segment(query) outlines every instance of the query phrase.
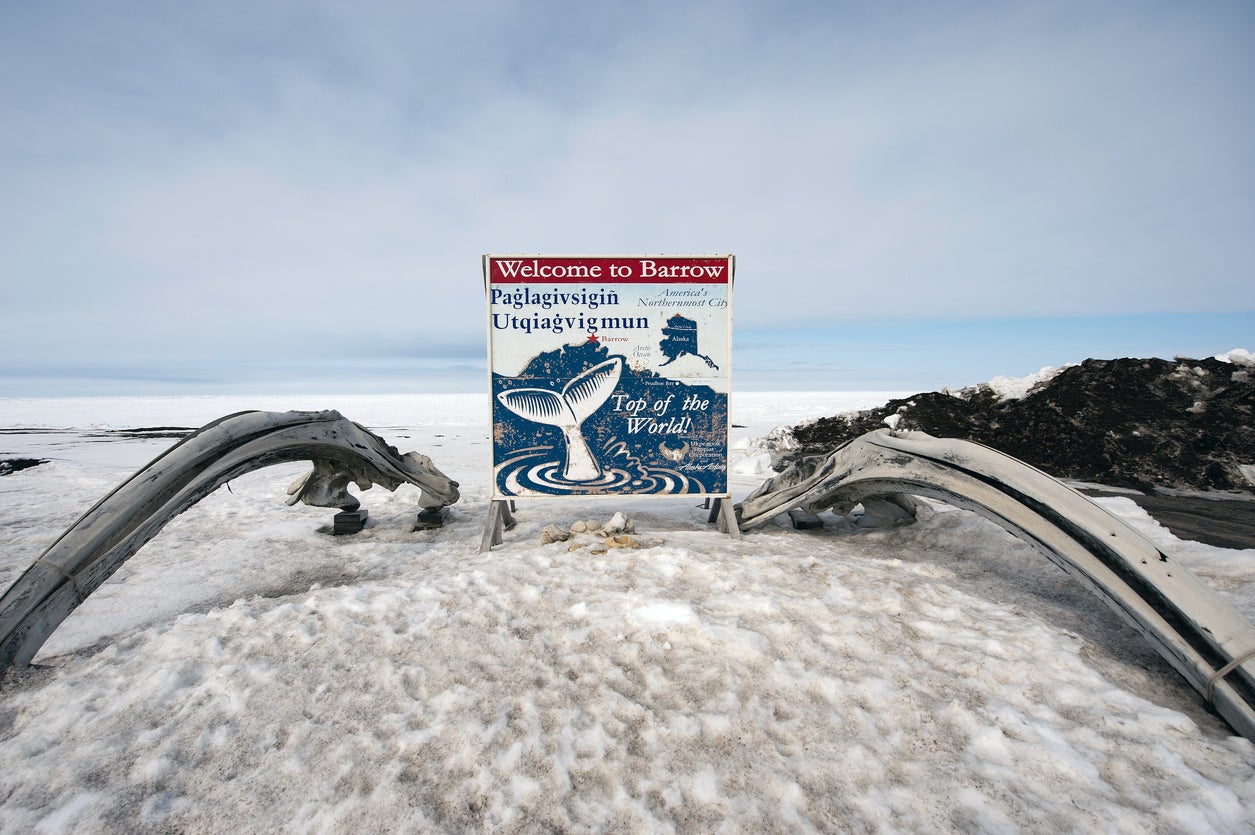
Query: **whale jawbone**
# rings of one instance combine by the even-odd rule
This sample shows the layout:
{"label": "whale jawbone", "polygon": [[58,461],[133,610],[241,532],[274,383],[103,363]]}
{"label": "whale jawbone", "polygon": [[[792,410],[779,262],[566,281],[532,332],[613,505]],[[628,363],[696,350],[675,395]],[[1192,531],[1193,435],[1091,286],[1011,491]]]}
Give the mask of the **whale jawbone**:
{"label": "whale jawbone", "polygon": [[566,448],[566,455],[562,475],[564,480],[572,482],[586,482],[598,480],[602,474],[601,468],[594,457],[582,433],[579,425],[568,425],[562,427]]}

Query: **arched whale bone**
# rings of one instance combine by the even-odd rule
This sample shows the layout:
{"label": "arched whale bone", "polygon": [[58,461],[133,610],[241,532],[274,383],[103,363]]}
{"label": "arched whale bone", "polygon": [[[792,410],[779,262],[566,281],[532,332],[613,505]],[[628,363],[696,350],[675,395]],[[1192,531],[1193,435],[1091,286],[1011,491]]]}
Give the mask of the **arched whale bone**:
{"label": "arched whale bone", "polygon": [[[1085,496],[1048,475],[1012,457],[976,443],[932,437],[924,433],[877,430],[847,443],[825,457],[810,458],[769,479],[735,508],[742,529],[752,529],[795,507],[814,514],[830,507],[845,512],[865,499],[911,494],[937,499],[982,515],[1028,543],[1103,600],[1138,631],[1239,734],[1255,742],[1255,629],[1228,603],[1175,560]],[[905,509],[910,503],[893,501]]]}
{"label": "arched whale bone", "polygon": [[[71,612],[170,520],[229,480],[265,466],[304,459],[313,460],[315,471],[304,479],[296,496],[323,507],[328,499],[337,503],[348,494],[341,489],[352,479],[364,490],[376,483],[392,491],[405,482],[421,488],[423,506],[449,505],[458,500],[458,485],[433,466],[427,457],[412,452],[403,456],[377,436],[333,411],[317,412],[242,412],[214,421],[175,445],[106,496],[68,529],[0,596],[0,671],[11,664],[27,665],[50,635]],[[340,485],[340,493],[310,488],[314,482]]]}
{"label": "arched whale bone", "polygon": [[548,389],[532,388],[511,389],[498,394],[497,399],[510,411],[530,421],[560,428],[563,434],[566,452],[562,476],[569,481],[582,482],[593,481],[600,477],[602,470],[581,432],[582,423],[603,405],[613,392],[619,381],[622,369],[622,360],[616,357],[585,370],[565,384],[560,393]]}

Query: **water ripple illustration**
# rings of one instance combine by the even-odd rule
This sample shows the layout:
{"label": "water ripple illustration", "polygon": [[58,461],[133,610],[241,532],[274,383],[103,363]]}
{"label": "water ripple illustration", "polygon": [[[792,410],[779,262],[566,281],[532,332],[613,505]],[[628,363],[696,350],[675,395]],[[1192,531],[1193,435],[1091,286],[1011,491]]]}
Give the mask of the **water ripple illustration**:
{"label": "water ripple illustration", "polygon": [[706,492],[704,485],[698,480],[671,469],[663,468],[646,469],[638,465],[626,467],[607,464],[596,479],[587,481],[573,481],[562,477],[563,465],[560,451],[552,447],[536,447],[525,450],[498,465],[495,474],[497,486],[506,495],[521,496],[543,494],[700,494]]}

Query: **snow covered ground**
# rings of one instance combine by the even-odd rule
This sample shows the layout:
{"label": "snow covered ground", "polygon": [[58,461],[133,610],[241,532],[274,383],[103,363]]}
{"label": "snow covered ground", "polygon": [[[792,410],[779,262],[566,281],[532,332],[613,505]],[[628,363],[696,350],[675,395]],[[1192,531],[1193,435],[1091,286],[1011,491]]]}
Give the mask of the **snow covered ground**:
{"label": "snow covered ground", "polygon": [[[1250,832],[1255,820],[1255,746],[1233,735],[1129,627],[1029,548],[975,515],[939,505],[931,518],[909,527],[868,532],[830,518],[825,531],[796,532],[782,524],[736,542],[714,531],[692,499],[521,501],[518,527],[490,554],[477,554],[489,489],[488,402],[485,396],[0,399],[0,430],[0,458],[50,458],[50,463],[0,478],[0,587],[6,587],[78,514],[173,442],[107,431],[158,426],[195,426],[240,409],[336,408],[404,450],[418,449],[463,486],[444,530],[414,533],[415,490],[362,493],[372,524],[356,537],[328,537],[331,510],[284,506],[284,489],[305,465],[269,467],[230,483],[169,524],[55,632],[32,669],[7,677],[0,692],[0,828],[3,832],[186,831],[976,831]],[[733,394],[735,497],[759,485],[756,438],[801,419],[883,404],[894,392]],[[1255,553],[1178,541],[1124,497],[1100,502],[1170,551],[1255,620]],[[545,524],[607,519],[618,509],[633,517],[643,548],[592,554],[591,540],[539,545]]]}

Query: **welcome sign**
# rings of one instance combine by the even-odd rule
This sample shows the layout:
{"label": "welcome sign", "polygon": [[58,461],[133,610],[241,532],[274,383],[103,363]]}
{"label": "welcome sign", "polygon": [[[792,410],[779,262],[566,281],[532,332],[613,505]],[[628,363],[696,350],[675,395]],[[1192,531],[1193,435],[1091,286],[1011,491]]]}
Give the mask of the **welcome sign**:
{"label": "welcome sign", "polygon": [[730,383],[730,298],[734,269],[733,256],[485,256],[484,271],[488,300],[489,361],[492,385],[494,499],[533,496],[650,494],[727,496],[727,418]]}

